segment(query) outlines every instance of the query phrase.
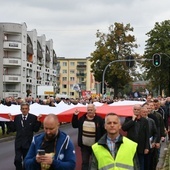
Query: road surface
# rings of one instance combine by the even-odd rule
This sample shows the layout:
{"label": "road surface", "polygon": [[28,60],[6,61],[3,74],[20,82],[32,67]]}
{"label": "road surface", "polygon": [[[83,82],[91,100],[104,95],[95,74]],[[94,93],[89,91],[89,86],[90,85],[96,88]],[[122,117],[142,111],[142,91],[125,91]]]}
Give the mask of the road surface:
{"label": "road surface", "polygon": [[[3,170],[15,170],[15,167],[13,163],[14,161],[14,140],[8,140],[10,141],[1,142],[0,145],[0,169]],[[77,164],[76,166],[76,170],[80,170],[81,168],[81,158],[80,149],[77,145],[77,129],[73,129],[71,125],[72,124],[65,124],[60,127],[61,130],[70,135],[71,139],[74,144],[76,152],[76,160]]]}

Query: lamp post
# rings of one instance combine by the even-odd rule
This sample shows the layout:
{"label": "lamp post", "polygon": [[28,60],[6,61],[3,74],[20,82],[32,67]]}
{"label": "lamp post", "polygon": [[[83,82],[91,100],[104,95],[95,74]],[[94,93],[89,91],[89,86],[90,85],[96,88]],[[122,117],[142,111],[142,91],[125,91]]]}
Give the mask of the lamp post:
{"label": "lamp post", "polygon": [[103,72],[102,79],[102,94],[104,97],[104,88],[105,74],[108,67],[112,64],[118,62],[123,62],[121,61],[125,62],[126,61],[130,62],[133,61],[131,62],[136,61],[143,61],[148,60],[146,61],[151,61],[154,59],[133,59],[130,57],[128,58],[127,58],[123,60],[124,59],[120,60],[116,60],[112,61],[108,64],[106,66]]}
{"label": "lamp post", "polygon": [[[104,97],[104,87],[105,75],[107,68],[112,64],[116,62],[120,62],[125,61],[127,60],[116,60],[112,61],[108,64],[106,66],[103,72],[102,79],[102,94]],[[129,61],[129,60],[128,59],[128,61]]]}

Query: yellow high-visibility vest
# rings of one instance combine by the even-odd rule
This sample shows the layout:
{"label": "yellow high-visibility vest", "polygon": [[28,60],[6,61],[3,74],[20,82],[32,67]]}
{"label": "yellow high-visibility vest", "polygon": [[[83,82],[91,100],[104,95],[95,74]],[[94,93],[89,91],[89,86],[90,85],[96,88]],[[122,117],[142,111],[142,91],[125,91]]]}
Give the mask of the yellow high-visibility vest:
{"label": "yellow high-visibility vest", "polygon": [[98,162],[98,169],[101,170],[132,170],[134,169],[134,165],[133,160],[135,153],[136,153],[137,143],[136,143],[129,139],[125,137],[123,137],[123,142],[120,146],[115,159],[113,157],[109,151],[101,145],[100,145],[97,143],[96,143],[93,145],[92,146],[93,152]]}

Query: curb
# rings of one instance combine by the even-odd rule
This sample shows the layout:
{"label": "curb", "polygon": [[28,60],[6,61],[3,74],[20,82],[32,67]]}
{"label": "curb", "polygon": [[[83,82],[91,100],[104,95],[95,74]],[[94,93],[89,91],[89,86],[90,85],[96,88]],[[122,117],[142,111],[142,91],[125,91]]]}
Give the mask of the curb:
{"label": "curb", "polygon": [[0,139],[0,143],[5,142],[12,140],[16,139],[15,138],[15,136],[8,136],[10,137],[5,137]]}

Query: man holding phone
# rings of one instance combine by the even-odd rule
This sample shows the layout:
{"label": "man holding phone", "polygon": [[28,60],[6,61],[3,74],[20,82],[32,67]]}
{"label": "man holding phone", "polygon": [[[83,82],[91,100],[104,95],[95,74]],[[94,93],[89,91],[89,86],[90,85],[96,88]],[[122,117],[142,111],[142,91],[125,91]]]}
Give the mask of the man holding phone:
{"label": "man holding phone", "polygon": [[43,124],[44,126],[44,133],[34,136],[33,140],[24,162],[25,168],[27,170],[63,170],[61,169],[73,170],[75,169],[76,163],[75,152],[73,144],[71,141],[69,136],[63,132],[62,133],[59,129],[59,122],[57,116],[53,114],[50,114],[45,117]]}
{"label": "man holding phone", "polygon": [[39,155],[45,155],[45,150],[43,149],[39,149],[38,152]]}

